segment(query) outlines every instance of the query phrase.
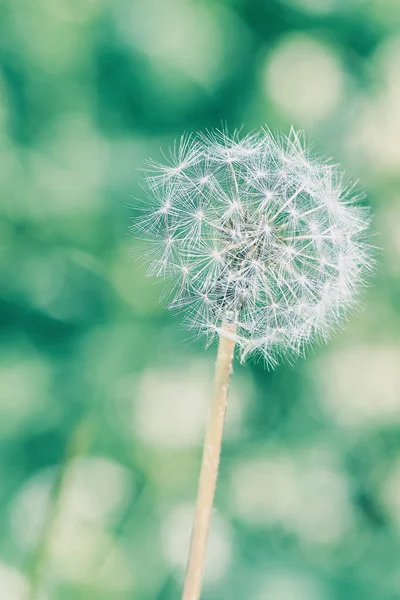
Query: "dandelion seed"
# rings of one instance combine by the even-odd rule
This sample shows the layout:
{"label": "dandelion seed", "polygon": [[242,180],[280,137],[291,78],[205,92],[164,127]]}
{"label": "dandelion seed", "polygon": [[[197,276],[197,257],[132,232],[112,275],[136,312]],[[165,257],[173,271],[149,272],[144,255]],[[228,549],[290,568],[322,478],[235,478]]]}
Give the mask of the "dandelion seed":
{"label": "dandelion seed", "polygon": [[[185,313],[185,323],[192,331],[206,334],[210,341],[217,336],[223,322],[227,319],[236,325],[235,342],[243,356],[253,352],[262,355],[270,365],[275,365],[281,358],[303,353],[306,345],[316,339],[326,339],[332,329],[353,308],[371,262],[367,238],[369,216],[351,187],[343,185],[343,177],[334,166],[310,155],[302,146],[300,136],[292,131],[288,138],[274,138],[267,130],[241,138],[236,132],[232,137],[220,132],[211,132],[183,138],[170,154],[167,166],[149,162],[147,181],[155,196],[154,207],[144,211],[133,226],[135,234],[149,239],[154,245],[149,254],[149,272],[160,277],[170,277],[169,261],[176,260],[188,269],[180,269],[181,285],[172,284],[175,295],[169,306]],[[304,294],[308,298],[306,311],[296,309],[302,305]]]}

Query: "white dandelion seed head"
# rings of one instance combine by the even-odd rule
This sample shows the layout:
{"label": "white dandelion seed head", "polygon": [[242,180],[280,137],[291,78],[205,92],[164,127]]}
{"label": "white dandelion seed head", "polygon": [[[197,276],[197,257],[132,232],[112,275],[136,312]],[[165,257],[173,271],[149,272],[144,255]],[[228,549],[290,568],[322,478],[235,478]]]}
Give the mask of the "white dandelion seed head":
{"label": "white dandelion seed head", "polygon": [[149,274],[169,279],[170,285],[165,294],[169,308],[183,312],[185,325],[197,334],[205,334],[210,341],[221,333],[224,322],[236,324],[235,340],[243,358],[252,353],[261,354],[272,367],[283,357],[302,354],[307,343],[317,339],[327,339],[332,328],[339,323],[354,306],[365,276],[372,263],[367,237],[369,213],[351,187],[344,185],[342,176],[335,166],[312,156],[302,143],[301,137],[292,130],[288,137],[274,137],[267,129],[241,138],[237,132],[231,137],[220,131],[183,137],[170,154],[165,165],[149,162],[146,177],[150,193],[144,209],[131,226],[135,235],[149,240]]}

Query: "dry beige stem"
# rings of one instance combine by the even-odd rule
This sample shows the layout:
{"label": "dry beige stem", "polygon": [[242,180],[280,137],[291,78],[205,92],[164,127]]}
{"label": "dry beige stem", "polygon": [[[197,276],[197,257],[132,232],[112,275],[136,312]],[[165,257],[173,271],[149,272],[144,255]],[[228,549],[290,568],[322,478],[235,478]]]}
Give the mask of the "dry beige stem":
{"label": "dry beige stem", "polygon": [[211,517],[219,465],[223,430],[224,425],[232,364],[234,352],[236,326],[231,324],[224,324],[224,332],[220,337],[218,353],[216,362],[215,373],[214,389],[209,420],[205,436],[202,461],[190,550],[182,600],[198,600],[200,597],[207,541]]}

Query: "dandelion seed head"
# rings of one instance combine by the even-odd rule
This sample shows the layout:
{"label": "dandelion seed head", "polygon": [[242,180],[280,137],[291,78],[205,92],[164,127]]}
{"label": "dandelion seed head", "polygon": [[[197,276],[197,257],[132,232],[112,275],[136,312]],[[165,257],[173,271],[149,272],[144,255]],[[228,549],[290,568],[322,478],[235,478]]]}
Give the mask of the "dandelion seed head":
{"label": "dandelion seed head", "polygon": [[368,241],[369,215],[351,186],[346,186],[337,167],[312,156],[294,130],[286,137],[274,137],[267,129],[242,137],[217,131],[183,137],[166,158],[166,164],[148,163],[146,177],[151,199],[132,226],[135,235],[149,240],[149,274],[168,279],[170,283],[165,294],[170,308],[183,313],[186,326],[196,334],[204,334],[210,341],[220,334],[226,321],[236,324],[235,340],[243,358],[253,353],[262,355],[272,367],[282,358],[302,355],[307,344],[318,339],[326,340],[333,329],[355,305],[366,275],[372,264]]}

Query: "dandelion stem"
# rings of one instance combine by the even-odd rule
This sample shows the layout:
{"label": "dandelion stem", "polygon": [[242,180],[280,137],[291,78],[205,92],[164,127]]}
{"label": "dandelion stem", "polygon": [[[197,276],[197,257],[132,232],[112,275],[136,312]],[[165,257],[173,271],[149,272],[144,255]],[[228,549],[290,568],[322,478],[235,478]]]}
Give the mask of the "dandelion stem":
{"label": "dandelion stem", "polygon": [[200,597],[207,541],[217,480],[221,449],[222,438],[234,351],[236,326],[225,322],[220,338],[215,370],[214,389],[209,419],[205,436],[194,521],[183,595],[181,600],[198,600]]}

